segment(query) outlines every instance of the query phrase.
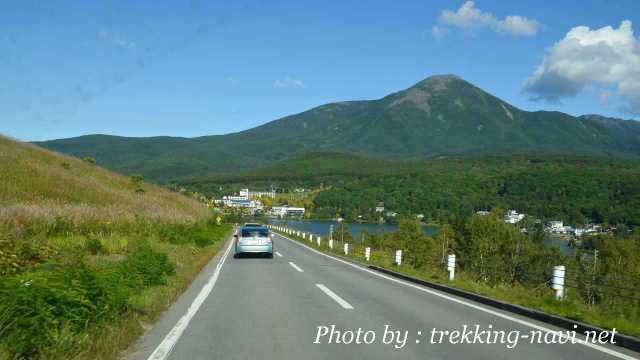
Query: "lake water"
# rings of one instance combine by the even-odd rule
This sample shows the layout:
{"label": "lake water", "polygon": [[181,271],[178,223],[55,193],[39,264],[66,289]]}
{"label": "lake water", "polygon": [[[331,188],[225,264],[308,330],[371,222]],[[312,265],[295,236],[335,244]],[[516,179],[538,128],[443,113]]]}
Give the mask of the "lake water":
{"label": "lake water", "polygon": [[[297,230],[322,236],[326,236],[330,233],[330,228],[333,224],[335,230],[338,226],[338,221],[325,221],[315,220],[269,219],[268,224],[287,226]],[[375,234],[379,234],[383,231],[386,233],[397,231],[397,225],[391,224],[384,224],[382,225],[370,223],[348,223],[348,229],[354,239],[360,239],[362,231],[366,230],[370,233]],[[544,240],[544,245],[550,247],[558,247],[563,254],[571,253],[575,250],[569,246],[567,241],[560,239],[548,238]],[[424,226],[423,230],[426,235],[433,236],[437,234],[439,227],[435,226]]]}
{"label": "lake water", "polygon": [[[303,220],[281,220],[271,219],[268,223],[276,225],[285,225],[294,229],[319,235],[324,236],[329,234],[331,226],[335,229],[337,229],[339,223],[335,221]],[[393,232],[397,230],[397,225],[391,224],[384,224],[382,225],[370,223],[348,223],[348,229],[354,239],[360,238],[362,232],[365,230],[373,234]],[[438,231],[438,227],[434,226],[425,226],[423,229],[424,233],[431,236],[435,235]]]}

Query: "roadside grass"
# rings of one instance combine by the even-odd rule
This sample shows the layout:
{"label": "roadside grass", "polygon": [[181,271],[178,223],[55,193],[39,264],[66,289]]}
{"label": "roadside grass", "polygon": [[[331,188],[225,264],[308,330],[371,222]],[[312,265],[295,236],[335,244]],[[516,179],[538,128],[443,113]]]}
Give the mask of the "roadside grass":
{"label": "roadside grass", "polygon": [[632,307],[626,307],[625,311],[614,311],[606,305],[595,305],[589,306],[584,303],[575,289],[567,288],[563,301],[556,301],[553,292],[546,282],[542,281],[535,287],[525,287],[519,284],[513,285],[501,284],[494,286],[479,280],[472,274],[457,269],[455,281],[449,281],[444,264],[441,272],[436,273],[414,268],[404,264],[399,266],[393,263],[393,253],[371,249],[371,262],[366,262],[364,255],[364,248],[350,244],[349,254],[345,255],[341,244],[335,240],[334,248],[330,250],[324,237],[321,246],[294,235],[282,234],[286,236],[324,252],[330,253],[339,257],[348,259],[363,266],[375,265],[424,280],[472,292],[481,295],[564,317],[569,319],[594,325],[607,330],[615,328],[618,332],[632,336],[640,337],[640,310],[638,306]]}
{"label": "roadside grass", "polygon": [[[35,247],[26,252],[35,259],[31,262],[21,262],[25,252],[16,251],[11,258],[20,261],[21,267],[0,278],[0,358],[80,359],[115,359],[143,333],[158,317],[186,288],[192,280],[220,248],[232,228],[229,224],[219,225],[205,221],[191,224],[170,225],[159,223],[122,224],[120,230],[104,234],[73,234],[39,238],[31,243]],[[19,249],[28,241],[21,239],[10,248]],[[52,252],[45,257],[37,253],[42,249]]]}

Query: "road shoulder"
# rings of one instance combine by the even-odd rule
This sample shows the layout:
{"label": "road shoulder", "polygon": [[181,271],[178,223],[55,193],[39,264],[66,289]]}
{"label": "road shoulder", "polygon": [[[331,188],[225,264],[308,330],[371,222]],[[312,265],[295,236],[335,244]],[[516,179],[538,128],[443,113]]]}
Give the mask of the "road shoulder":
{"label": "road shoulder", "polygon": [[214,273],[218,265],[223,259],[226,250],[233,240],[233,236],[230,235],[218,252],[209,262],[195,278],[184,293],[164,312],[156,323],[128,349],[124,352],[123,359],[132,360],[146,360],[162,342],[166,336],[173,328],[179,320],[183,317],[199,294],[201,290],[207,283]]}

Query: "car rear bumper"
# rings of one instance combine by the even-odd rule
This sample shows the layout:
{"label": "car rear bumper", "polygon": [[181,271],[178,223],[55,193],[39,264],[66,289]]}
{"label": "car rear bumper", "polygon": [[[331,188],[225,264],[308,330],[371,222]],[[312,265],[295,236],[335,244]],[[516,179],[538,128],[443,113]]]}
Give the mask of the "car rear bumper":
{"label": "car rear bumper", "polygon": [[245,245],[237,244],[235,249],[235,253],[237,254],[242,253],[273,253],[273,246],[272,244],[262,245]]}

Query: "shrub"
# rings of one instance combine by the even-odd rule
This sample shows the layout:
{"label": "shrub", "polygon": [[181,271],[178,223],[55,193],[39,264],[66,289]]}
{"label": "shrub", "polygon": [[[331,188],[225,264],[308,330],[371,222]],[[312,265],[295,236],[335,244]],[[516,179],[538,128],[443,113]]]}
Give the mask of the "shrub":
{"label": "shrub", "polygon": [[139,185],[144,182],[144,178],[142,175],[138,174],[133,174],[135,175],[131,175],[130,179],[134,185]]}
{"label": "shrub", "polygon": [[90,237],[87,241],[85,247],[86,245],[86,249],[91,255],[96,255],[103,252],[104,248],[101,242],[98,238],[94,237]]}
{"label": "shrub", "polygon": [[149,244],[143,244],[133,249],[125,260],[97,270],[77,259],[61,264],[47,264],[39,266],[36,270],[17,275],[5,276],[0,277],[0,327],[2,344],[18,358],[27,358],[34,357],[52,348],[69,353],[86,338],[82,335],[90,326],[98,325],[128,310],[128,299],[146,287],[165,284],[167,276],[175,273],[175,268],[166,255],[153,250]]}
{"label": "shrub", "polygon": [[84,161],[90,164],[96,164],[96,162],[95,158],[87,156],[83,158]]}
{"label": "shrub", "polygon": [[141,244],[143,245],[138,245],[122,264],[122,269],[126,274],[130,274],[130,281],[138,283],[143,286],[150,286],[166,284],[166,277],[175,274],[175,266],[169,260],[166,254],[154,251],[148,243]]}
{"label": "shrub", "polygon": [[[52,266],[17,276],[0,278],[0,313],[10,313],[13,320],[6,328],[3,338],[4,345],[20,357],[30,357],[51,346],[60,346],[55,339],[60,339],[66,334],[77,334],[88,326],[114,314],[126,306],[126,296],[116,296],[110,290],[115,286],[105,286],[96,272],[81,265],[73,266]],[[71,342],[77,345],[82,339],[78,337]]]}

